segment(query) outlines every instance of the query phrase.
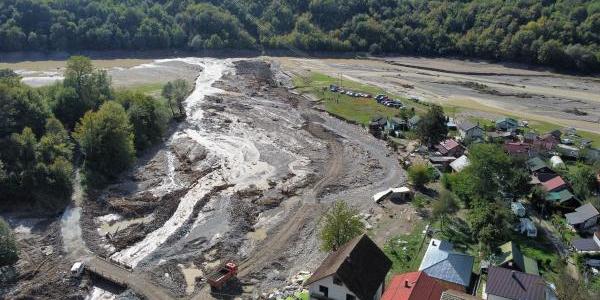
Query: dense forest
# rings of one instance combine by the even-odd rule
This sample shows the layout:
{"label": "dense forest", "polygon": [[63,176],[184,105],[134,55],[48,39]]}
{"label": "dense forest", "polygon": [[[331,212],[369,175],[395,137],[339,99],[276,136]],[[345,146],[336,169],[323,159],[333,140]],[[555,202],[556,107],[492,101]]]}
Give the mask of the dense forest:
{"label": "dense forest", "polygon": [[312,51],[361,51],[375,54],[396,53],[441,56],[459,56],[540,64],[560,68],[591,72],[600,71],[600,1],[572,0],[468,0],[446,1],[412,0],[120,0],[2,0],[0,4],[0,51],[40,50],[45,51],[67,50],[162,49],[180,49],[191,50],[228,48],[249,49],[298,49]]}
{"label": "dense forest", "polygon": [[88,57],[75,56],[68,61],[64,81],[42,88],[32,88],[22,83],[18,75],[11,70],[0,70],[0,209],[38,210],[50,213],[61,210],[69,201],[72,191],[75,168],[81,168],[87,187],[98,187],[110,182],[131,166],[137,156],[153,145],[161,142],[171,118],[177,116],[169,110],[168,106],[176,106],[181,100],[169,95],[188,95],[189,84],[168,84],[173,88],[162,100],[134,91],[113,89],[110,78],[105,71],[94,68]]}

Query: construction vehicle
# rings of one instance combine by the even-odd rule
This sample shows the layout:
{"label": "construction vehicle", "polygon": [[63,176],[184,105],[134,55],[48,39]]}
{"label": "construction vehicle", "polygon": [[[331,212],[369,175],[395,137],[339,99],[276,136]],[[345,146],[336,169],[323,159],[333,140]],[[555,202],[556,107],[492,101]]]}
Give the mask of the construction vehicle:
{"label": "construction vehicle", "polygon": [[236,277],[238,271],[238,267],[234,262],[229,262],[219,267],[218,270],[207,276],[207,281],[213,290],[219,290],[231,279]]}

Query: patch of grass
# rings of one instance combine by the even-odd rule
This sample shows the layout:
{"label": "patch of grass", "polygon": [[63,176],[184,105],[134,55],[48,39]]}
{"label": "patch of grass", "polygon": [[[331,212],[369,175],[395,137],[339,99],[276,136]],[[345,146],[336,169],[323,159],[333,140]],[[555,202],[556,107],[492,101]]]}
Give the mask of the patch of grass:
{"label": "patch of grass", "polygon": [[523,254],[537,261],[539,270],[541,275],[548,280],[556,278],[558,270],[557,267],[560,261],[559,255],[557,254],[551,241],[550,242],[541,230],[536,238],[531,238],[515,233],[511,237],[512,241],[518,244]]}
{"label": "patch of grass", "polygon": [[[332,92],[328,89],[330,84],[340,85],[340,79],[328,76],[320,73],[313,72],[303,77],[299,76],[294,78],[294,84],[297,90],[303,93],[312,94],[321,101],[328,112],[344,119],[362,124],[367,125],[372,118],[376,116],[392,117],[400,113],[399,109],[387,107],[378,103],[372,98],[359,98]],[[358,92],[370,93],[374,96],[378,94],[386,94],[383,89],[370,85],[368,85],[345,79],[341,79],[341,85],[343,89],[349,89]],[[426,112],[426,106],[418,104],[400,96],[387,93],[388,96],[395,99],[400,99],[405,106],[409,109],[414,108],[416,112]]]}
{"label": "patch of grass", "polygon": [[404,235],[400,235],[387,241],[383,249],[385,253],[392,262],[392,267],[389,274],[398,274],[413,271],[417,269],[423,257],[427,247],[427,239],[423,232],[425,224],[421,222],[415,225],[411,233]]}
{"label": "patch of grass", "polygon": [[149,84],[144,84],[132,86],[127,88],[129,90],[150,95],[156,96],[161,94],[162,89],[165,84],[166,83],[147,83]]}
{"label": "patch of grass", "polygon": [[307,290],[303,290],[305,291],[295,293],[294,296],[289,296],[285,299],[288,300],[309,300],[309,291]]}

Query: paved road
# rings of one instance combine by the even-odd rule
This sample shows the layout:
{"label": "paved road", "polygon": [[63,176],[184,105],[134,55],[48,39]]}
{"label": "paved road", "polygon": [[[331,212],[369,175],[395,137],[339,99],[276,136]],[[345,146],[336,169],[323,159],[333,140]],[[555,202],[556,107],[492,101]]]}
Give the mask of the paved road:
{"label": "paved road", "polygon": [[115,265],[109,262],[96,257],[92,257],[86,263],[86,268],[91,271],[101,276],[117,283],[125,285],[137,293],[143,296],[148,300],[173,299],[175,298],[170,292],[154,284],[142,274],[135,272],[131,272]]}

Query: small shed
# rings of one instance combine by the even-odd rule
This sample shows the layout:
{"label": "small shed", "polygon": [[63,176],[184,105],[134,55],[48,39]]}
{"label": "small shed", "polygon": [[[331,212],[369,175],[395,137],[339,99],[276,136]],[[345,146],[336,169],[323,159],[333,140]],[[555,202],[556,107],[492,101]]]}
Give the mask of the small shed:
{"label": "small shed", "polygon": [[598,224],[598,222],[600,215],[598,211],[590,202],[575,209],[575,212],[565,214],[566,220],[567,218],[567,223],[577,230],[584,230],[592,227]]}
{"label": "small shed", "polygon": [[519,217],[524,217],[526,214],[526,210],[523,204],[522,203],[517,201],[518,202],[512,202],[511,205],[511,209],[514,214]]}
{"label": "small shed", "polygon": [[527,218],[520,218],[520,223],[518,226],[518,231],[523,234],[527,235],[529,237],[536,237],[537,235],[537,228],[531,219]]}
{"label": "small shed", "polygon": [[553,168],[564,168],[565,166],[564,162],[559,156],[555,155],[556,156],[551,157],[550,162]]}

